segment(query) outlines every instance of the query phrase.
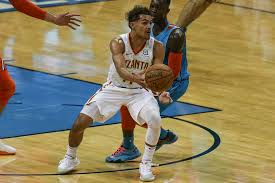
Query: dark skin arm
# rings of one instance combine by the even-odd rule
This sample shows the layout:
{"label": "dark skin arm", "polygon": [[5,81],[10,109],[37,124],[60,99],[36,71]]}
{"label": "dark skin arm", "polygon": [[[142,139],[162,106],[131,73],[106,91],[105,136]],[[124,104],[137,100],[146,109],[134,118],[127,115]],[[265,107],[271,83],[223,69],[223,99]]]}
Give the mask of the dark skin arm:
{"label": "dark skin arm", "polygon": [[182,50],[185,46],[185,36],[184,32],[180,29],[175,29],[170,35],[168,41],[167,45],[166,45],[169,52],[179,53],[183,51]]}
{"label": "dark skin arm", "polygon": [[173,71],[174,75],[174,79],[176,79],[180,73],[182,63],[182,59],[180,58],[174,58],[173,55],[178,54],[178,55],[182,55],[182,49],[186,46],[185,43],[185,35],[183,31],[179,28],[177,28],[171,33],[166,46],[169,54],[168,55],[168,65]]}
{"label": "dark skin arm", "polygon": [[180,27],[185,28],[201,15],[212,3],[217,2],[217,0],[188,0],[188,1],[182,9],[178,19],[176,25]]}
{"label": "dark skin arm", "polygon": [[[185,36],[184,32],[180,29],[175,29],[170,35],[168,42],[166,46],[169,52],[177,53],[181,53],[183,48],[185,47]],[[159,101],[164,104],[167,104],[173,102],[169,94],[169,92],[162,92],[159,97]],[[181,63],[172,63],[175,64],[181,66]],[[179,61],[175,61],[173,62],[177,62]],[[169,62],[171,62],[170,60]],[[178,72],[177,74],[179,74]],[[176,79],[176,76],[175,77]]]}

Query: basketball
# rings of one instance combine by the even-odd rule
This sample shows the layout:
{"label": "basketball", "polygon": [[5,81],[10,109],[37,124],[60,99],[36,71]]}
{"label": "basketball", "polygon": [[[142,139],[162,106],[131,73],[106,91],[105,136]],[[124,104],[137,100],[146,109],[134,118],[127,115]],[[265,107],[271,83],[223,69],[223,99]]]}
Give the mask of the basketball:
{"label": "basketball", "polygon": [[174,78],[173,71],[167,65],[163,64],[154,64],[148,68],[145,74],[145,81],[149,89],[150,89],[155,92],[161,92],[165,91],[169,88],[170,88],[173,82]]}

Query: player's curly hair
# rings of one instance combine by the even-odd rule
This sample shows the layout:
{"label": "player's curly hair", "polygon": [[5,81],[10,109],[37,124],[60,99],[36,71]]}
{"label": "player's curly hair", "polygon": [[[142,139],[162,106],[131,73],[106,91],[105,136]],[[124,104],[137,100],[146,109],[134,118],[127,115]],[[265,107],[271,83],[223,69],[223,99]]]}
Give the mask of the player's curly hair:
{"label": "player's curly hair", "polygon": [[140,5],[136,5],[133,9],[126,13],[126,18],[128,21],[128,23],[136,21],[140,18],[140,15],[150,15],[150,12],[148,8],[144,6]]}

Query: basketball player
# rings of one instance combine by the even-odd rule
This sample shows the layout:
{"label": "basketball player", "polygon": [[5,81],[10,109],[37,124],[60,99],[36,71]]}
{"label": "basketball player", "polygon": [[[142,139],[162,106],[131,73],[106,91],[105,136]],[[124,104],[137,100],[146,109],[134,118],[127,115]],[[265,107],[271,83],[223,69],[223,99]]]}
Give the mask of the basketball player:
{"label": "basketball player", "polygon": [[[165,55],[164,64],[168,65],[173,71],[175,78],[172,87],[168,91],[173,101],[177,101],[187,90],[189,82],[189,74],[187,70],[186,45],[186,40],[185,36],[186,26],[188,25],[196,18],[211,4],[212,0],[190,0],[183,9],[177,22],[179,26],[174,25],[169,23],[167,19],[167,15],[169,11],[170,0],[151,0],[150,6],[150,10],[153,17],[153,22],[154,24],[150,35],[164,44],[165,48]],[[121,146],[111,155],[106,158],[106,162],[114,163],[132,160],[140,156],[141,154],[137,147],[134,144],[134,129],[137,123],[132,118],[126,107],[122,107],[120,111],[122,118],[123,141]],[[171,131],[161,128],[160,138],[159,138],[156,149],[157,151],[163,144],[171,144],[177,141],[178,137],[176,134]],[[160,104],[160,112],[162,112],[170,105]]]}
{"label": "basketball player", "polygon": [[[31,2],[27,0],[9,0],[12,5],[19,11],[30,16],[50,22],[60,26],[69,26],[70,28],[75,29],[74,25],[75,26],[79,26],[80,25],[75,22],[81,22],[75,17],[80,15],[66,13],[55,16],[43,10],[35,5]],[[11,77],[10,77],[4,62],[0,56],[0,114],[1,114],[9,99],[11,98],[15,91],[15,84]],[[9,155],[14,154],[16,153],[16,149],[12,147],[5,144],[0,140],[0,155]]]}
{"label": "basketball player", "polygon": [[[112,61],[109,72],[107,82],[87,101],[79,115],[75,121],[69,135],[69,145],[64,159],[60,161],[58,168],[58,173],[66,173],[74,169],[80,163],[76,156],[76,151],[82,140],[85,129],[91,125],[94,121],[105,121],[114,115],[120,109],[122,105],[125,105],[133,119],[141,125],[146,123],[148,127],[145,140],[145,148],[140,167],[140,179],[144,181],[151,181],[155,178],[151,170],[151,164],[153,156],[160,133],[160,124],[161,120],[158,103],[151,92],[145,89],[146,85],[144,78],[144,72],[150,65],[163,63],[165,53],[162,44],[150,36],[152,20],[149,9],[142,6],[136,6],[127,14],[128,24],[131,30],[129,33],[121,35],[110,41],[110,48],[112,56]],[[170,100],[169,96],[165,95],[160,100],[165,101]]]}

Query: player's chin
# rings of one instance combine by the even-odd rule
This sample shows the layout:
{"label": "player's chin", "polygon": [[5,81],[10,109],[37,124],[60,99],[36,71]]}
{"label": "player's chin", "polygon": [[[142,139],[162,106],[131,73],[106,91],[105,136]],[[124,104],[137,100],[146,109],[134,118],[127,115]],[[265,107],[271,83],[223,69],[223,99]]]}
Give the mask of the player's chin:
{"label": "player's chin", "polygon": [[145,33],[144,38],[147,40],[151,39],[150,38],[150,33]]}

